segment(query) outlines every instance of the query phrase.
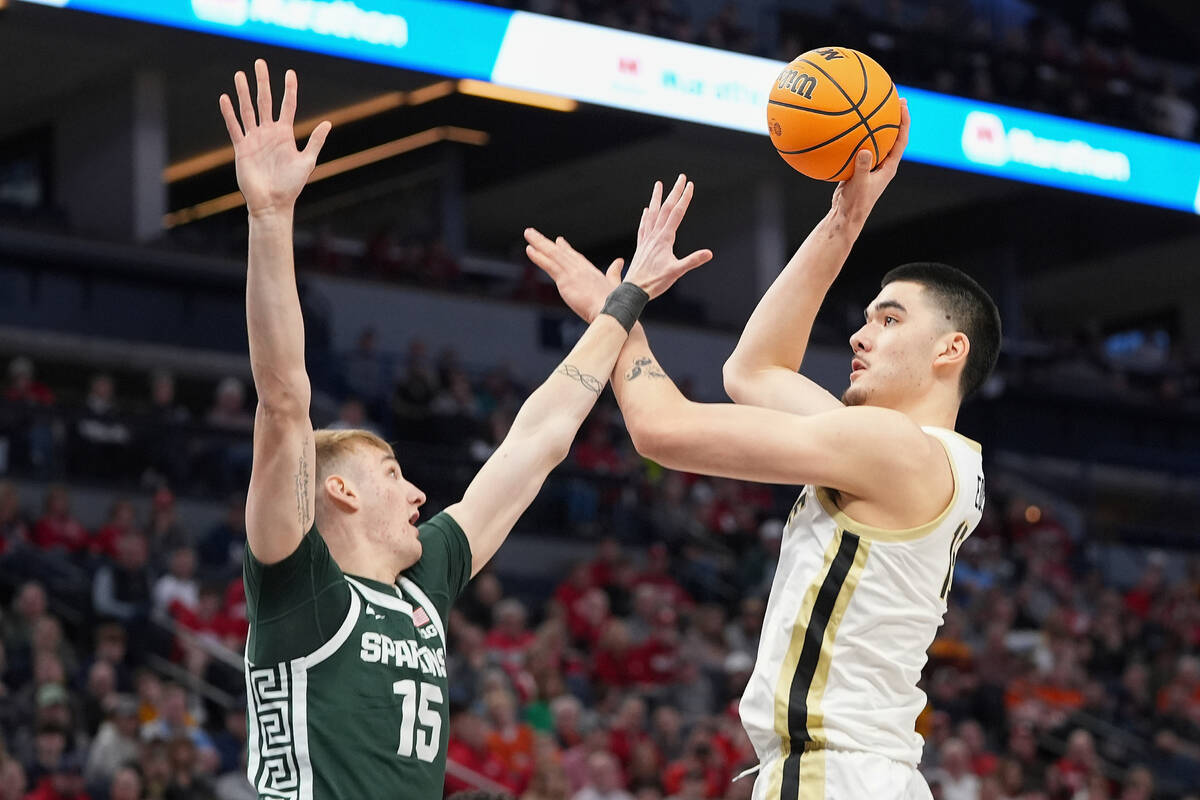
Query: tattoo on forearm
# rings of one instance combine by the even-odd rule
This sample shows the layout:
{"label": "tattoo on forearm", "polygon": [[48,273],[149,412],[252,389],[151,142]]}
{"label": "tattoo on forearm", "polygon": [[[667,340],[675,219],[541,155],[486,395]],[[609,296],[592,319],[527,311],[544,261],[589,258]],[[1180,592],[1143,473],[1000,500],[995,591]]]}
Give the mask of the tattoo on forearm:
{"label": "tattoo on forearm", "polygon": [[581,372],[578,368],[573,365],[564,362],[556,372],[578,381],[586,388],[596,394],[600,394],[604,386],[604,382],[592,375]]}
{"label": "tattoo on forearm", "polygon": [[638,357],[634,359],[632,370],[626,373],[625,378],[627,382],[631,381],[644,374],[652,378],[667,378],[667,375],[659,369],[652,358],[648,357]]}
{"label": "tattoo on forearm", "polygon": [[309,468],[307,462],[307,441],[305,441],[295,477],[295,489],[298,508],[298,515],[302,528],[308,524],[309,484]]}

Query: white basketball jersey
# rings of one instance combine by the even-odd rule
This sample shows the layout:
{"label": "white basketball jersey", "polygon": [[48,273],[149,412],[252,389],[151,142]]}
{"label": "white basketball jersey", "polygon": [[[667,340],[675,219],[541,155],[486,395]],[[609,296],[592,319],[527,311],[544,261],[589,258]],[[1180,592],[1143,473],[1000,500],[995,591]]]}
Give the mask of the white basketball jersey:
{"label": "white basketball jersey", "polygon": [[[740,704],[741,718],[764,768],[759,781],[791,783],[780,760],[791,762],[807,749],[821,748],[866,751],[916,766],[924,744],[914,722],[925,705],[925,695],[917,686],[928,650],[943,620],[957,551],[982,517],[984,482],[979,445],[948,429],[925,427],[946,449],[952,468],[955,492],[947,508],[932,522],[910,530],[884,530],[855,522],[840,511],[828,489],[804,487],[788,519],[765,616],[755,667]],[[762,792],[756,787],[756,797],[778,797],[779,790]]]}

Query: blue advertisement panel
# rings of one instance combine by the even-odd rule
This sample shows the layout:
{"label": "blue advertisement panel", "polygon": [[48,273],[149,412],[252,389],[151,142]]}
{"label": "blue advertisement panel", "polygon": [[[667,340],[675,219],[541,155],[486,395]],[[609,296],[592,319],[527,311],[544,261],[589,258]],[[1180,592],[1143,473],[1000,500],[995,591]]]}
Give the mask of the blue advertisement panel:
{"label": "blue advertisement panel", "polygon": [[901,87],[902,95],[908,98],[913,126],[907,158],[941,166],[1193,212],[1200,213],[1200,145],[1034,112]]}
{"label": "blue advertisement panel", "polygon": [[[591,103],[765,135],[766,98],[782,62],[550,17],[448,0],[76,0],[24,0],[44,5],[88,11],[457,77],[474,78]],[[907,157],[913,161],[1192,212],[1200,214],[1200,145],[902,86],[899,93],[908,98],[914,123]]]}
{"label": "blue advertisement panel", "polygon": [[502,9],[448,0],[25,0],[38,4],[86,11],[283,46],[354,59],[460,77],[489,79],[512,12]]}

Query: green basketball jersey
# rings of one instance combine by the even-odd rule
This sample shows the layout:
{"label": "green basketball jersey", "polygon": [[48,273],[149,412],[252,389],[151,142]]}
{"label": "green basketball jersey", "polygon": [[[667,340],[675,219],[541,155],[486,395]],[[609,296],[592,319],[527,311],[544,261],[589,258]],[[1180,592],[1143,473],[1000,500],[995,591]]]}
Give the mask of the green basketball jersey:
{"label": "green basketball jersey", "polygon": [[314,525],[291,556],[273,565],[262,565],[246,548],[244,575],[250,631],[245,654],[249,733],[247,773],[260,798],[299,800],[360,800],[364,798],[401,798],[419,800],[442,798],[448,733],[448,693],[445,662],[447,612],[471,576],[471,551],[465,535],[452,517],[441,513],[419,527],[423,556],[392,585],[342,573]]}

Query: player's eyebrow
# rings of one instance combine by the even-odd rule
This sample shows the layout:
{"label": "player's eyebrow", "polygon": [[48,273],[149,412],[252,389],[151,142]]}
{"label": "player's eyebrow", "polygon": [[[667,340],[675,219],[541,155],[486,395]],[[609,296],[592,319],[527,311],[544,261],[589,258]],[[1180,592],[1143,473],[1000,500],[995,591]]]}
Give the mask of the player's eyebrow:
{"label": "player's eyebrow", "polygon": [[[877,312],[880,310],[890,308],[898,310],[903,313],[907,313],[907,309],[903,305],[896,301],[892,300],[884,300],[875,304],[874,308]],[[871,308],[864,309],[864,318],[869,319],[871,312]]]}

